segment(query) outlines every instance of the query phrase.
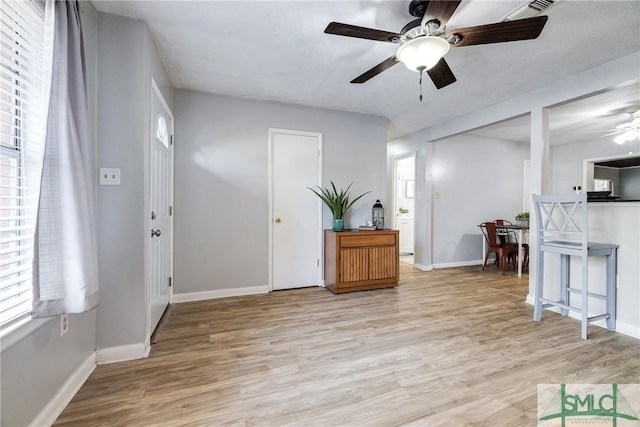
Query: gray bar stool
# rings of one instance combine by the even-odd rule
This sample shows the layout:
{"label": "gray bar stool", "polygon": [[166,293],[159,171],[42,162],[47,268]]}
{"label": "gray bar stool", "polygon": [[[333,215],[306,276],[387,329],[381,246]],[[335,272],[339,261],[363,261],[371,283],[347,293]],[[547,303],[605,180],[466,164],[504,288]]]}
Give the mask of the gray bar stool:
{"label": "gray bar stool", "polygon": [[[613,244],[588,242],[587,194],[583,194],[562,196],[544,195],[532,195],[536,216],[538,241],[534,315],[533,321],[541,321],[542,309],[555,306],[560,307],[562,316],[567,316],[570,310],[581,314],[581,338],[587,340],[587,324],[605,318],[608,331],[615,331],[616,315],[616,293],[617,245]],[[544,266],[544,252],[555,253],[561,255],[560,274],[560,300],[553,300],[543,297]],[[589,256],[606,256],[606,290],[604,295],[588,291],[588,260]],[[570,256],[581,256],[581,289],[570,287]],[[605,313],[589,317],[588,306],[589,297],[605,300]],[[581,294],[580,307],[571,305],[571,293]]]}

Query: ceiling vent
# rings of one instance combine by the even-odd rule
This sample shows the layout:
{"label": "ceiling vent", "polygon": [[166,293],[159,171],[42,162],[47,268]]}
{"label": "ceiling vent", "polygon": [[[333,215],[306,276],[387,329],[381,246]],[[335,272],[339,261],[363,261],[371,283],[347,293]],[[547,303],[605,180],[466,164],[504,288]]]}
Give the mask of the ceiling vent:
{"label": "ceiling vent", "polygon": [[562,0],[533,0],[524,4],[513,11],[504,17],[501,21],[514,20],[528,18],[536,16],[546,11],[553,6],[559,3]]}

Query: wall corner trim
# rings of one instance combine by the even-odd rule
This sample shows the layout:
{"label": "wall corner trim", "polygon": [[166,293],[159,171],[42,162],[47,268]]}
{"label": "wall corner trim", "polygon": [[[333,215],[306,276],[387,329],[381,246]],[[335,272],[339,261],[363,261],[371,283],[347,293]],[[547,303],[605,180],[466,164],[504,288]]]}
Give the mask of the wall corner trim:
{"label": "wall corner trim", "polygon": [[435,268],[434,267],[433,265],[424,265],[416,263],[412,266],[415,268],[419,270],[427,272],[427,271],[431,271]]}
{"label": "wall corner trim", "polygon": [[176,303],[190,302],[230,297],[251,295],[264,294],[269,293],[267,284],[262,286],[254,286],[235,288],[185,293],[173,293],[173,302]]}
{"label": "wall corner trim", "polygon": [[47,425],[49,426],[53,424],[85,382],[96,367],[96,353],[92,352],[89,356],[73,373],[65,382],[60,389],[30,424],[30,427],[42,426]]}
{"label": "wall corner trim", "polygon": [[148,357],[150,350],[150,346],[143,343],[135,343],[126,345],[104,348],[96,350],[96,359],[97,365],[102,365],[140,359]]}

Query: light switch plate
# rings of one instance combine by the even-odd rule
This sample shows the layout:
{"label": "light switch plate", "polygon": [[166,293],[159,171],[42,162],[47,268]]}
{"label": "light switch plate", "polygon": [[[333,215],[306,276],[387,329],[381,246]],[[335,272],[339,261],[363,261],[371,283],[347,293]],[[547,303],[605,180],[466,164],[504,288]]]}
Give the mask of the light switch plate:
{"label": "light switch plate", "polygon": [[100,185],[120,185],[120,168],[100,168]]}

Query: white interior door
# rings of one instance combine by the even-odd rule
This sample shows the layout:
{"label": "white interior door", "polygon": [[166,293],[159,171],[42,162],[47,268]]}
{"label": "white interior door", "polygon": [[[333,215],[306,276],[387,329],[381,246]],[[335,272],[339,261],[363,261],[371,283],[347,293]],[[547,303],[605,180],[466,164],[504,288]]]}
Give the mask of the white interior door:
{"label": "white interior door", "polygon": [[415,167],[416,153],[410,154],[412,155],[395,158],[393,162],[393,198],[394,202],[392,216],[394,220],[393,227],[401,232],[399,234],[400,242],[400,254],[414,254],[414,235],[415,213]]}
{"label": "white interior door", "polygon": [[151,226],[150,237],[150,278],[149,301],[149,334],[155,329],[170,301],[172,265],[172,193],[173,171],[173,117],[155,83],[152,80],[151,133],[150,178],[150,222]]}
{"label": "white interior door", "polygon": [[271,244],[272,252],[271,273],[272,289],[277,290],[321,285],[322,207],[318,197],[306,187],[316,188],[321,182],[320,166],[321,162],[321,134],[271,129],[270,134],[271,164]]}

